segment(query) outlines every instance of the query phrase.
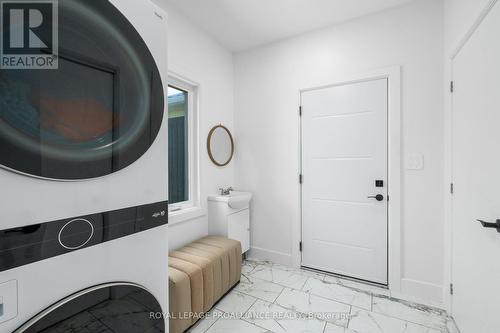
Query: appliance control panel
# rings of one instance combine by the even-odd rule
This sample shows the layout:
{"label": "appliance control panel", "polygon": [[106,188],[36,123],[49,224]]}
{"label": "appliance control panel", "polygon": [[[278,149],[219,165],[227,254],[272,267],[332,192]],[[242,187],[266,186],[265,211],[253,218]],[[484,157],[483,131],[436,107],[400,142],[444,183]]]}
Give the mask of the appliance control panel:
{"label": "appliance control panel", "polygon": [[77,217],[70,218],[0,231],[0,272],[67,253],[141,232],[168,224],[168,201],[160,202]]}

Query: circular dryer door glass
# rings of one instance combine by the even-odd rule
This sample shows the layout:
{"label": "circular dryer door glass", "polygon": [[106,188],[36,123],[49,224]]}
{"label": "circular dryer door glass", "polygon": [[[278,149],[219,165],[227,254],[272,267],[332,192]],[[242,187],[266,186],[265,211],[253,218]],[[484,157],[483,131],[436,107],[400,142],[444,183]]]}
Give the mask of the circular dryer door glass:
{"label": "circular dryer door glass", "polygon": [[[37,69],[0,69],[0,165],[17,172],[49,179],[74,180],[94,178],[110,174],[126,167],[135,162],[149,149],[159,132],[164,114],[164,92],[158,68],[144,41],[129,21],[108,1],[67,0],[58,2],[58,22],[56,26],[58,46],[57,68]],[[50,35],[50,25],[41,25],[36,32],[38,36]],[[40,7],[39,11],[43,18],[51,18],[50,8]],[[42,45],[38,51],[40,55],[52,51],[51,45]]]}
{"label": "circular dryer door glass", "polygon": [[15,331],[15,333],[41,333],[80,332],[108,332],[131,333],[161,333],[165,332],[165,323],[160,305],[153,295],[141,287],[133,285],[104,285],[88,289],[64,299],[42,312]]}

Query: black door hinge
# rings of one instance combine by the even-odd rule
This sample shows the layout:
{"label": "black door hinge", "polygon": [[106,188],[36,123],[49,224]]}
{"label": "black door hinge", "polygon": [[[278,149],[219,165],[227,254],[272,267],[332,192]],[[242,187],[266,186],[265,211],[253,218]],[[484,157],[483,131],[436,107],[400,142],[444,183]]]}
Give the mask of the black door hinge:
{"label": "black door hinge", "polygon": [[454,293],[454,286],[451,282],[450,287],[450,295],[453,295]]}
{"label": "black door hinge", "polygon": [[303,246],[302,247],[302,242],[303,241],[299,242],[299,248],[300,252],[302,252]]}
{"label": "black door hinge", "polygon": [[450,84],[450,92],[453,93],[454,91],[454,81],[451,81]]}
{"label": "black door hinge", "polygon": [[299,106],[299,116],[302,116],[302,106]]}
{"label": "black door hinge", "polygon": [[454,194],[454,183],[451,183],[450,186],[450,193],[453,194]]}
{"label": "black door hinge", "polygon": [[303,176],[301,173],[299,176],[299,184],[302,184],[303,182]]}

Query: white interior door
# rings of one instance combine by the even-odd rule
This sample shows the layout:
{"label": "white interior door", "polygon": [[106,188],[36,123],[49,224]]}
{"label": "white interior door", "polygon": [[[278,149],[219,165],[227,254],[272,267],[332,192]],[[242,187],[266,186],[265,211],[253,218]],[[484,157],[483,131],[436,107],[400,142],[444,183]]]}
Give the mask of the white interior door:
{"label": "white interior door", "polygon": [[[302,265],[308,267],[387,285],[387,215],[388,207],[387,196],[388,124],[388,79],[378,79],[362,82],[335,86],[302,92],[302,170],[303,174],[302,197]],[[382,187],[376,187],[376,180],[383,181]],[[378,199],[372,196],[380,195]]]}
{"label": "white interior door", "polygon": [[483,219],[493,222],[500,218],[500,90],[499,82],[500,74],[500,4],[497,3],[464,47],[453,61],[453,73],[455,84],[455,91],[453,95],[453,142],[452,154],[454,191],[453,198],[452,249],[452,280],[454,287],[454,293],[452,297],[452,312],[462,333],[500,333],[500,234],[495,229],[485,228],[475,219]]}

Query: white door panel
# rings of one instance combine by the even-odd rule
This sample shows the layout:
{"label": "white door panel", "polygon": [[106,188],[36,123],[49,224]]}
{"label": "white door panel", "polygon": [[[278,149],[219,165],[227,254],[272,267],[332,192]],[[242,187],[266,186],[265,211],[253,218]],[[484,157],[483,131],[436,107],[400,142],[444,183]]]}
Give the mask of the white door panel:
{"label": "white door panel", "polygon": [[[372,260],[375,255],[373,249],[368,247],[353,247],[350,243],[332,242],[321,239],[315,239],[314,242],[315,250],[323,254],[318,257],[313,268],[309,265],[304,266],[326,271],[331,271],[331,264],[332,257],[325,254],[328,253],[335,252],[335,269],[334,273],[359,279],[364,280],[383,283],[382,281],[383,277],[379,280],[371,275],[364,273],[367,271],[377,270],[377,262]],[[358,262],[364,262],[363,267],[359,266]]]}
{"label": "white door panel", "polygon": [[[311,154],[315,158],[325,158],[333,156],[337,158],[362,157],[369,157],[376,148],[378,143],[376,141],[378,133],[374,133],[372,128],[377,125],[377,113],[373,112],[367,112],[351,115],[347,115],[331,117],[323,117],[308,119],[308,127],[315,135],[309,138]],[[351,143],[348,145],[341,145],[337,144],[339,141]],[[365,133],[361,137],[359,133]]]}
{"label": "white door panel", "polygon": [[[387,283],[387,139],[388,82],[386,78],[319,89],[302,93],[302,163],[303,175],[302,198],[303,206],[302,239],[303,244],[302,265],[331,272],[384,284]],[[384,195],[384,200],[377,201],[367,196],[379,194]],[[375,180],[384,180],[384,187],[380,188],[375,187]]]}
{"label": "white door panel", "polygon": [[[370,247],[376,246],[378,241],[365,231],[371,229],[372,219],[377,218],[381,219],[386,217],[384,208],[375,209],[370,205],[357,205],[341,203],[333,203],[318,200],[311,204],[311,212],[306,215],[305,218],[315,220],[319,224],[323,226],[321,229],[311,230],[310,235],[315,239],[323,239],[327,234],[330,241],[338,243],[346,243],[346,240],[350,240],[351,246],[358,247],[366,247],[367,244],[373,244]],[[331,223],[331,217],[336,215],[343,216],[343,222],[350,226],[346,229],[341,223]]]}
{"label": "white door panel", "polygon": [[453,193],[452,252],[452,281],[454,285],[454,293],[452,297],[452,313],[462,333],[495,333],[500,331],[500,317],[498,313],[500,306],[500,263],[498,256],[500,252],[500,234],[494,229],[484,229],[476,219],[488,219],[491,223],[500,218],[500,197],[498,192],[500,188],[500,99],[498,79],[500,75],[500,6],[498,2],[454,60],[453,65],[455,88],[453,95],[453,141],[452,145],[454,194]]}
{"label": "white door panel", "polygon": [[[318,108],[310,111],[310,117],[326,116],[347,115],[369,112],[373,110],[374,104],[380,104],[386,102],[387,89],[381,86],[376,88],[371,82],[365,82],[341,85],[333,87],[335,94],[330,93],[332,88],[318,89],[306,92],[310,98],[314,98],[315,102]],[[385,91],[385,96],[382,94],[378,95],[374,95],[374,89],[378,88],[380,92]],[[361,96],[370,96],[370,99],[359,98]]]}
{"label": "white door panel", "polygon": [[[307,165],[306,169],[310,170],[311,176],[307,175],[307,189],[308,193],[314,193],[313,200],[317,198],[360,203],[368,203],[373,204],[371,200],[366,197],[374,191],[374,179],[385,179],[383,170],[379,173],[377,178],[377,174],[370,172],[371,181],[367,182],[367,177],[360,177],[359,175],[365,173],[367,168],[375,168],[371,159],[346,159],[344,160],[332,160],[314,161]],[[317,177],[313,175],[321,175],[321,177]]]}
{"label": "white door panel", "polygon": [[250,218],[249,213],[249,209],[246,209],[239,212],[232,214],[228,216],[228,238],[240,241],[241,243],[243,253],[247,252],[250,248],[250,223],[249,225]]}

